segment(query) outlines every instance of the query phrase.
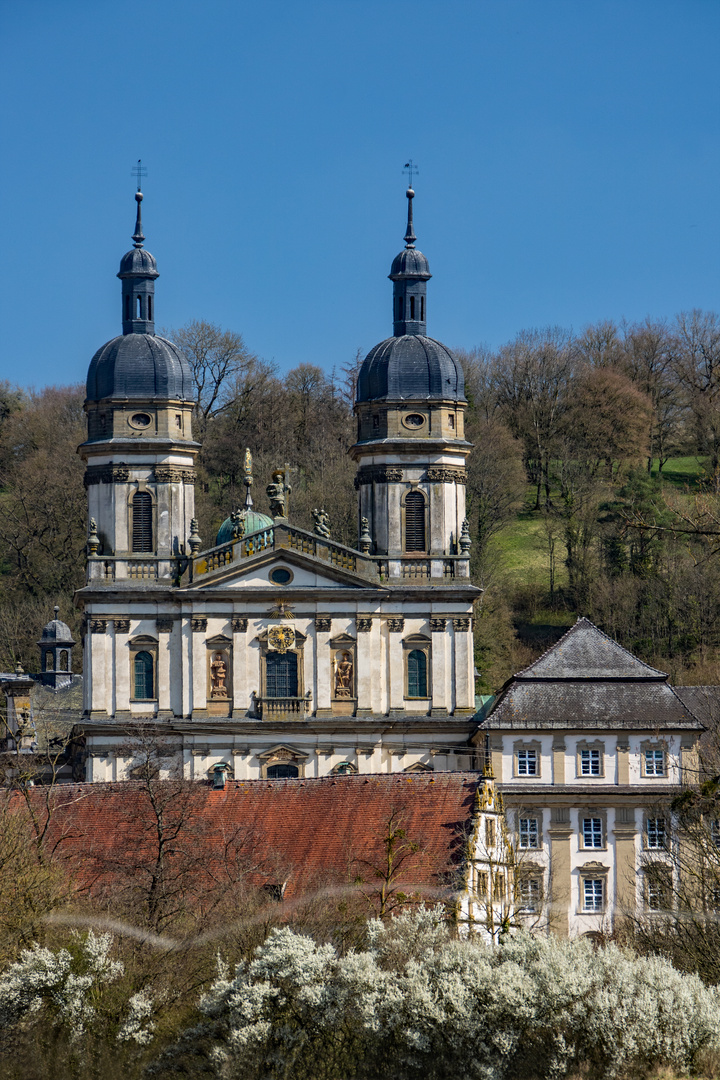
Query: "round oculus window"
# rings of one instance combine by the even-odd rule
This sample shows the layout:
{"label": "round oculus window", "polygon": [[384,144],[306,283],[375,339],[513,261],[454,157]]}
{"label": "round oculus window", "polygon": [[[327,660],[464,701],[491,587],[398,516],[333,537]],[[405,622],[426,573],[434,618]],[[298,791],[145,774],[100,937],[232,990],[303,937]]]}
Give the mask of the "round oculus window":
{"label": "round oculus window", "polygon": [[152,419],[150,415],[146,413],[136,413],[131,416],[130,421],[131,426],[141,429],[149,427],[152,423]]}
{"label": "round oculus window", "polygon": [[289,583],[293,580],[293,575],[291,571],[284,567],[279,567],[272,570],[269,575],[270,579],[274,584],[281,585],[285,585]]}
{"label": "round oculus window", "polygon": [[416,413],[412,413],[406,415],[403,419],[403,424],[407,427],[413,429],[417,429],[423,426],[425,422],[425,418],[423,415]]}

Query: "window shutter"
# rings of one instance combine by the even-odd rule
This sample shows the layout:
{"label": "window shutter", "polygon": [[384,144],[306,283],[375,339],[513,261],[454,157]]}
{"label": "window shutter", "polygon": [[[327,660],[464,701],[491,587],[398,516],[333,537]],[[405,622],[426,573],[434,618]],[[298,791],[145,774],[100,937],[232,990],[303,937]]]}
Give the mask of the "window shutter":
{"label": "window shutter", "polygon": [[152,526],[152,498],[147,492],[137,492],[133,498],[133,521],[132,550],[136,553],[153,552]]}
{"label": "window shutter", "polygon": [[425,526],[425,499],[421,492],[415,491],[408,494],[405,501],[405,551],[410,552],[422,552],[426,551]]}

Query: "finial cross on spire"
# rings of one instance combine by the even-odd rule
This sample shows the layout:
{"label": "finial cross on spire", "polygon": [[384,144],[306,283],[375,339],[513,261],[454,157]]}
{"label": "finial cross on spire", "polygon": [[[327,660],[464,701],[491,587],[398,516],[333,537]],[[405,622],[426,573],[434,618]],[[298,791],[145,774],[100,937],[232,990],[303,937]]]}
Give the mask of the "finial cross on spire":
{"label": "finial cross on spire", "polygon": [[131,173],[135,178],[137,182],[137,191],[141,191],[141,179],[147,175],[147,168],[142,165],[141,159],[138,159],[137,164],[132,168]]}
{"label": "finial cross on spire", "polygon": [[403,172],[408,172],[408,183],[410,188],[414,187],[413,186],[413,174],[417,175],[420,171],[414,163],[413,159],[409,159],[409,161],[404,165]]}

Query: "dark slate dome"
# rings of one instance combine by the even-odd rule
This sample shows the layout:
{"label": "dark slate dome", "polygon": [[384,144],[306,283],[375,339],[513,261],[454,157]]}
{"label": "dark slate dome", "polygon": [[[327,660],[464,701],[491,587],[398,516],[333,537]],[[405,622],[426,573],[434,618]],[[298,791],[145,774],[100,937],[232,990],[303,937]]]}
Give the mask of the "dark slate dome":
{"label": "dark slate dome", "polygon": [[54,607],[55,618],[45,625],[42,631],[41,640],[37,643],[40,645],[50,645],[58,643],[73,645],[75,644],[70,628],[62,621],[58,619],[59,607]]}
{"label": "dark slate dome", "polygon": [[[132,333],[116,337],[100,348],[91,360],[87,380],[87,398],[97,402],[106,398],[155,398],[194,402],[195,396],[192,374],[188,361],[179,348],[170,341],[152,334]],[[131,254],[142,254],[138,251]]]}
{"label": "dark slate dome", "polygon": [[358,378],[357,401],[361,402],[382,399],[436,399],[464,401],[464,377],[460,363],[442,343],[423,335],[411,334],[387,339],[374,347],[363,361]]}
{"label": "dark slate dome", "polygon": [[158,277],[157,264],[155,257],[148,251],[141,247],[131,249],[122,257],[120,265],[119,278],[131,274],[139,274],[145,277]]}
{"label": "dark slate dome", "polygon": [[406,247],[393,260],[389,276],[392,281],[401,276],[409,276],[422,279],[428,279],[432,276],[429,270],[429,263],[424,254],[413,247]]}
{"label": "dark slate dome", "polygon": [[[235,515],[242,527],[242,536],[247,535],[273,527],[274,523],[273,519],[266,515],[251,509],[245,508]],[[232,514],[221,525],[216,538],[216,546],[227,543],[234,539],[235,520]]]}

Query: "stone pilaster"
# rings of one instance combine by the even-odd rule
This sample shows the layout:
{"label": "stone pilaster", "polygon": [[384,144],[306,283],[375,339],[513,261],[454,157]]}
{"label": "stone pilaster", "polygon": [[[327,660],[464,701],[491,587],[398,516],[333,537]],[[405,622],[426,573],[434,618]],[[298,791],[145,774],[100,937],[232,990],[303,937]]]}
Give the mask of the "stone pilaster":
{"label": "stone pilaster", "polygon": [[158,632],[158,685],[157,689],[158,711],[167,713],[172,710],[172,700],[170,679],[171,665],[171,646],[173,620],[165,618],[158,618],[156,623]]}
{"label": "stone pilaster", "polygon": [[373,680],[379,681],[379,651],[373,654],[373,646],[375,642],[375,636],[372,631],[374,622],[379,629],[379,620],[359,616],[356,621],[356,644],[357,667],[356,675],[357,709],[357,716],[370,715],[373,711]]}
{"label": "stone pilaster", "polygon": [[390,712],[404,711],[405,705],[405,680],[403,648],[401,635],[404,629],[404,620],[400,617],[390,617],[385,622],[386,641],[388,650],[389,685],[388,689],[389,707]]}
{"label": "stone pilaster", "polygon": [[[248,685],[248,660],[247,639],[248,619],[244,617],[233,617],[231,622],[233,637],[233,718],[245,717],[249,707],[251,689]],[[237,770],[239,760],[236,756],[234,762],[236,773],[235,778],[238,779]]]}
{"label": "stone pilaster", "polygon": [[637,811],[632,807],[623,807],[615,810],[615,825],[613,831],[615,846],[616,894],[615,909],[618,916],[634,915],[636,907],[636,886],[637,878],[636,855],[636,842],[637,828],[635,819]]}
{"label": "stone pilaster", "polygon": [[332,624],[330,619],[318,617],[314,623],[314,639],[309,635],[306,647],[314,645],[314,661],[315,687],[313,695],[315,699],[315,712],[318,717],[327,717],[332,715],[331,699],[332,695],[332,667],[331,652],[329,645]]}
{"label": "stone pilaster", "polygon": [[552,781],[554,785],[561,786],[565,784],[565,754],[566,748],[563,736],[554,736],[552,746],[552,756],[553,766]]}
{"label": "stone pilaster", "polygon": [[550,855],[550,930],[561,936],[569,937],[570,909],[572,893],[570,842],[571,832],[570,811],[566,808],[558,807],[551,810],[551,823],[548,832],[551,846]]}
{"label": "stone pilaster", "polygon": [[448,620],[444,617],[431,617],[430,622],[432,641],[431,659],[432,675],[432,684],[431,688],[432,700],[431,715],[438,716],[445,715],[449,713],[447,638],[446,628]]}
{"label": "stone pilaster", "polygon": [[104,619],[91,618],[88,625],[90,641],[92,676],[91,699],[90,707],[92,716],[106,716],[112,701],[112,690],[110,681],[112,677],[112,664],[108,654],[109,636],[107,632],[108,620]]}

